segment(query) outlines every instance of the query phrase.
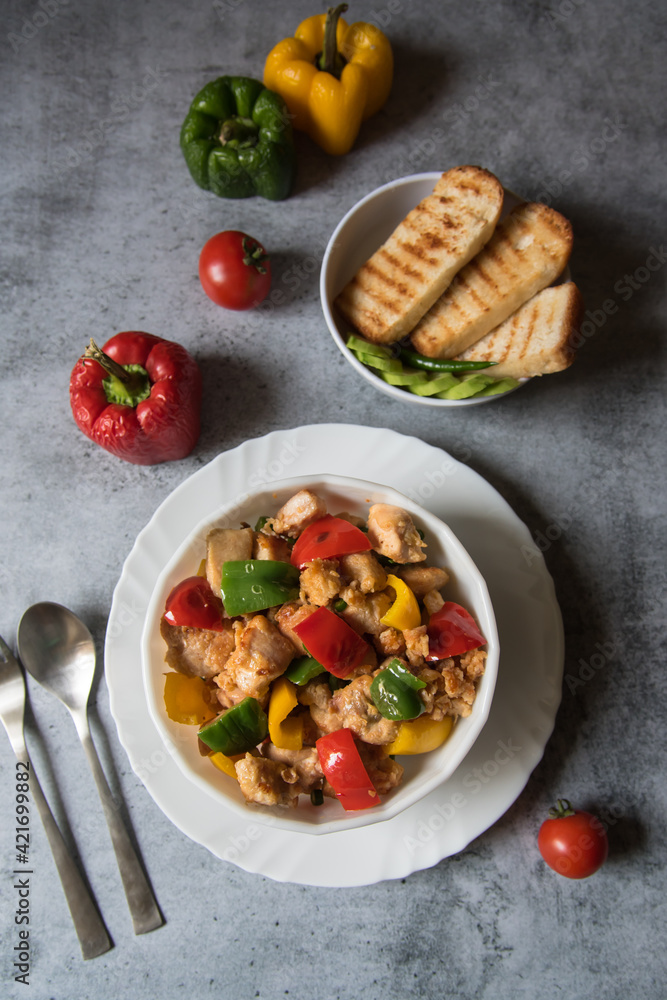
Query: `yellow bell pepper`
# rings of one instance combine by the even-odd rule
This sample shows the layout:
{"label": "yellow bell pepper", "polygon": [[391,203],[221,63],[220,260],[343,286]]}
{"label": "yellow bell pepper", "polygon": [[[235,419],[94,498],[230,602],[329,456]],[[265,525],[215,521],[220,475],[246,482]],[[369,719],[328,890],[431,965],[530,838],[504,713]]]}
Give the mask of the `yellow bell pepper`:
{"label": "yellow bell pepper", "polygon": [[423,716],[413,720],[400,723],[398,733],[394,741],[385,747],[387,754],[396,755],[411,755],[430,752],[443,744],[450,735],[453,725],[453,717],[447,716],[439,721],[435,721],[428,716]]}
{"label": "yellow bell pepper", "polygon": [[394,602],[384,616],[380,619],[382,624],[395,628],[401,631],[416,628],[421,624],[421,614],[418,602],[412,590],[403,580],[392,574],[388,574],[387,578],[388,584],[395,592],[396,596]]}
{"label": "yellow bell pepper", "polygon": [[164,698],[166,711],[169,719],[180,724],[193,725],[199,725],[216,717],[216,711],[210,706],[205,697],[206,685],[203,679],[199,677],[191,677],[178,673],[167,673],[165,677]]}
{"label": "yellow bell pepper", "polygon": [[217,751],[208,755],[208,759],[221,771],[236,780],[238,780],[234,764],[234,760],[219,751]]}
{"label": "yellow bell pepper", "polygon": [[296,686],[282,675],[273,683],[268,712],[268,723],[270,739],[277,748],[292,750],[301,750],[303,745],[303,721],[299,716],[289,717],[290,713],[297,705]]}
{"label": "yellow bell pepper", "polygon": [[330,8],[327,14],[312,16],[301,23],[292,37],[279,42],[268,55],[264,71],[264,86],[281,95],[287,105],[295,128],[305,132],[329,154],[342,155],[350,150],[358,134],[362,121],[379,111],[388,98],[393,78],[393,53],[388,39],[380,29],[369,23],[357,22],[349,26],[339,15],[347,9],[347,4],[340,4],[335,8]]}

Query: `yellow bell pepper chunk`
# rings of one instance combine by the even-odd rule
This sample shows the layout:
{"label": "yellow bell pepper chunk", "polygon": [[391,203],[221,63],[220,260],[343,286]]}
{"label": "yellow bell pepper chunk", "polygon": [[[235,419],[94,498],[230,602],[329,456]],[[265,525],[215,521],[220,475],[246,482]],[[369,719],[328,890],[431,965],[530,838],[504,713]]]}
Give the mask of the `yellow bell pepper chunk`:
{"label": "yellow bell pepper chunk", "polygon": [[405,582],[393,574],[387,574],[388,585],[395,591],[396,596],[394,602],[386,613],[381,619],[382,624],[395,628],[401,631],[418,627],[421,623],[421,614],[418,602],[413,592]]}
{"label": "yellow bell pepper chunk", "polygon": [[320,69],[315,62],[324,48],[326,14],[309,17],[299,25],[294,36],[278,43],[268,55],[264,71],[264,85],[282,96],[289,110],[294,128],[304,131],[329,154],[338,155],[347,153],[355,141],[362,121],[374,114],[383,106],[389,96],[393,75],[393,56],[389,39],[374,25],[360,21],[350,26],[340,17],[336,27],[336,47],[345,64],[338,76]]}
{"label": "yellow bell pepper chunk", "polygon": [[180,724],[193,725],[200,725],[214,718],[217,713],[209,704],[206,699],[206,685],[203,679],[199,677],[191,677],[177,673],[167,673],[165,677],[164,698],[165,706],[169,719]]}
{"label": "yellow bell pepper chunk", "polygon": [[236,773],[233,759],[225,755],[222,752],[219,751],[211,753],[208,758],[214,765],[217,769],[238,781],[238,778]]}
{"label": "yellow bell pepper chunk", "polygon": [[199,577],[206,578],[206,559],[202,559],[201,561],[196,575]]}
{"label": "yellow bell pepper chunk", "polygon": [[435,721],[428,716],[423,716],[414,720],[400,723],[398,733],[394,741],[385,747],[388,754],[397,755],[411,755],[429,752],[436,749],[444,743],[450,735],[453,725],[453,718],[448,716],[439,721]]}
{"label": "yellow bell pepper chunk", "polygon": [[280,677],[273,683],[268,712],[268,723],[270,739],[277,748],[292,750],[301,750],[303,745],[303,720],[299,717],[288,717],[290,713],[297,705],[296,686],[285,677]]}

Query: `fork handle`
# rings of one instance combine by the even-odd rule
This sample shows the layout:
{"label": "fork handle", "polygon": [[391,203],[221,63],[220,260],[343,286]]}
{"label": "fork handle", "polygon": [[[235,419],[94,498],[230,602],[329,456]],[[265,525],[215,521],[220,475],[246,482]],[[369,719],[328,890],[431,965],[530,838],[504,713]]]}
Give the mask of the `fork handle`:
{"label": "fork handle", "polygon": [[113,945],[91,895],[66,846],[40,785],[32,763],[24,747],[24,752],[15,754],[22,763],[27,761],[29,765],[29,785],[31,794],[40,815],[52,853],[80,944],[84,960],[92,959],[110,950]]}
{"label": "fork handle", "polygon": [[74,715],[74,721],[99,793],[110,834],[133,923],[135,934],[143,934],[158,928],[164,923],[153,893],[119,814],[100,763],[92,738],[85,709],[83,713]]}

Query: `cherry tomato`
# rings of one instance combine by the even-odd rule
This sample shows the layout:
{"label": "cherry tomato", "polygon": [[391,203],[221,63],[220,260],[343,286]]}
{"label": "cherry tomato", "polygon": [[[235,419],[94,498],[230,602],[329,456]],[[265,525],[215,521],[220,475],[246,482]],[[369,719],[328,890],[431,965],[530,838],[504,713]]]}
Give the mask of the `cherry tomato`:
{"label": "cherry tomato", "polygon": [[329,515],[325,515],[304,529],[294,545],[291,555],[292,564],[300,568],[316,558],[327,559],[349,554],[370,550],[372,546],[368,536],[358,528],[345,520]]}
{"label": "cherry tomato", "polygon": [[255,239],[240,231],[224,231],[210,238],[201,251],[199,262],[199,276],[203,289],[213,302],[228,309],[237,310],[247,310],[260,304],[267,297],[271,282],[271,268],[269,259],[263,247]]}
{"label": "cherry tomato", "polygon": [[608,840],[604,825],[597,817],[585,811],[573,810],[568,800],[559,799],[556,807],[550,810],[548,819],[543,822],[538,835],[538,848],[544,860],[553,870],[566,877],[573,879],[582,879],[590,876],[602,866],[608,855]]}
{"label": "cherry tomato", "polygon": [[439,610],[430,616],[428,628],[429,652],[426,658],[429,662],[462,654],[483,645],[486,641],[480,632],[476,623],[468,611],[461,606],[453,602],[445,602]]}
{"label": "cherry tomato", "polygon": [[168,595],[165,607],[164,618],[172,625],[220,631],[224,629],[222,618],[223,605],[221,599],[216,597],[206,579],[197,575],[185,579],[175,586]]}
{"label": "cherry tomato", "polygon": [[324,666],[326,670],[338,677],[343,678],[362,662],[368,653],[369,647],[363,638],[349,625],[326,607],[319,607],[318,609],[293,627],[293,631],[304,644],[309,654]]}

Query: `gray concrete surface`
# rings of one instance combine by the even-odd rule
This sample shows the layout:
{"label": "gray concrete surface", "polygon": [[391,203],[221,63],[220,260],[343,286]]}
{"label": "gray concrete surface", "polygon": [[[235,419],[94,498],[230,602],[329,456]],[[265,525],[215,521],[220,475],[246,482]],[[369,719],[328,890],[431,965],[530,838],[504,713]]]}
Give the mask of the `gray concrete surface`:
{"label": "gray concrete surface", "polygon": [[[352,17],[384,22],[397,54],[394,88],[386,109],[367,123],[352,154],[333,160],[298,135],[299,179],[294,196],[284,203],[219,201],[191,184],[178,147],[179,124],[196,89],[222,72],[261,75],[266,52],[317,7],[305,2],[129,0],[5,0],[0,21],[2,106],[2,219],[0,632],[12,643],[22,610],[36,600],[58,600],[86,618],[101,648],[114,585],[134,539],[161,501],[185,478],[220,452],[268,431],[315,422],[346,422],[390,427],[451,451],[469,448],[469,464],[497,488],[544,546],[565,619],[567,676],[553,738],[522,794],[502,819],[458,856],[402,881],[349,890],[324,890],[277,884],[217,860],[172,827],[135,776],[117,738],[102,677],[92,710],[94,733],[115,793],[122,801],[166,918],[164,929],[134,938],[101,811],[65,710],[31,684],[26,735],[69,842],[74,835],[115,943],[113,952],[88,964],[82,961],[43,832],[33,818],[30,987],[14,982],[14,767],[9,744],[0,739],[0,993],[39,1000],[295,997],[313,1000],[374,998],[664,997],[665,839],[664,514],[664,388],[660,342],[664,319],[664,118],[666,17],[661,3],[614,0],[353,3]],[[331,342],[320,312],[317,277],[324,245],[338,219],[362,195],[395,175],[481,163],[517,193],[552,204],[571,218],[577,240],[571,266],[591,312],[589,334],[574,367],[491,406],[444,413],[404,406],[362,386]],[[87,341],[136,327],[182,341],[202,363],[205,393],[201,441],[189,459],[151,468],[128,466],[85,441],[70,417],[67,389],[70,370]],[[208,236],[224,228],[242,228],[266,242],[286,302],[261,318],[222,311],[204,297],[197,278],[197,254]],[[543,867],[534,840],[549,805],[560,794],[607,817],[612,852],[607,865],[589,881],[567,881]],[[598,643],[612,650],[591,672]]]}

